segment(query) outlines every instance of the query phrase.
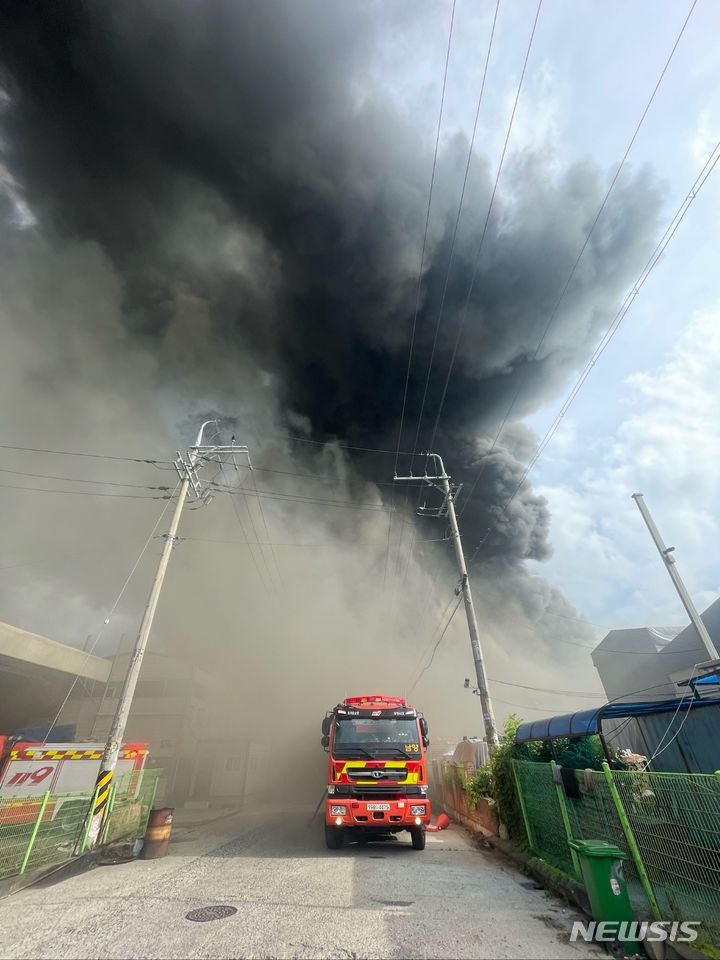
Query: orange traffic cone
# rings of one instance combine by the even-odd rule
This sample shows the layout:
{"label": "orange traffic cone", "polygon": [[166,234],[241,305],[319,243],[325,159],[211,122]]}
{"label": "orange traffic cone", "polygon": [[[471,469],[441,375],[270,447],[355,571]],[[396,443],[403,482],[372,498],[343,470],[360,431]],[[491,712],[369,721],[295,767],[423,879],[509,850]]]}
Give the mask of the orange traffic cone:
{"label": "orange traffic cone", "polygon": [[450,824],[449,817],[443,811],[437,818],[436,822],[433,824],[429,824],[426,829],[430,832],[437,832],[448,828]]}

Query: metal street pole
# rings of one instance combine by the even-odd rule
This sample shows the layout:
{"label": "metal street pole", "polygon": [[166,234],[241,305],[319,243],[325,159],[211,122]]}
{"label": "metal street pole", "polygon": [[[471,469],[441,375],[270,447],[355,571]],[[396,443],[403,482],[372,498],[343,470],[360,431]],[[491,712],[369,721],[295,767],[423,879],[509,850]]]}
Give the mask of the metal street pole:
{"label": "metal street pole", "polygon": [[666,547],[662,538],[654,522],[641,493],[636,493],[632,495],[652,537],[679,596],[700,639],[707,650],[711,659],[718,659],[718,653],[708,632],[682,580],[673,555],[674,547]]}
{"label": "metal street pole", "polygon": [[433,453],[426,453],[427,460],[432,457],[436,462],[437,468],[435,475],[427,475],[427,461],[425,475],[404,477],[395,476],[394,479],[402,481],[417,480],[424,481],[442,492],[444,496],[443,504],[436,510],[428,511],[437,516],[448,516],[455,553],[461,580],[461,585],[477,681],[478,691],[481,701],[486,739],[491,754],[499,741],[479,635],[477,621],[459,529],[454,504],[457,491],[452,488],[441,457]]}
{"label": "metal street pole", "polygon": [[[248,453],[248,447],[203,445],[202,441],[205,428],[218,420],[209,420],[201,425],[194,447],[190,447],[185,458],[179,453],[175,464],[180,480],[177,500],[156,573],[150,592],[114,718],[108,736],[95,786],[90,828],[88,834],[88,846],[93,847],[98,841],[106,812],[112,781],[143,660],[170,557],[175,541],[182,512],[191,487],[197,499],[208,502],[209,496],[203,490],[196,471],[197,461],[217,458],[222,453]],[[248,465],[252,468],[248,454]]]}

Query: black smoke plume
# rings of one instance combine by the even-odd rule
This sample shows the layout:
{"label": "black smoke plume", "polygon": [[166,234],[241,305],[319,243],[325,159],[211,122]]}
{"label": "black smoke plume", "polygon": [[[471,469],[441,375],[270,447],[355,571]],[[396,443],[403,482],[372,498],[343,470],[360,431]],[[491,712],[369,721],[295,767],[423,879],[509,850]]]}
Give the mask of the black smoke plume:
{"label": "black smoke plume", "polygon": [[[169,321],[169,307],[180,284],[208,302],[212,338],[244,349],[273,377],[284,408],[307,418],[316,439],[338,436],[360,446],[392,448],[396,444],[413,312],[431,157],[421,135],[384,103],[363,95],[364,76],[380,35],[384,11],[373,4],[302,2],[154,2],[139,5],[27,3],[4,5],[2,40],[3,81],[9,99],[5,111],[5,162],[35,214],[59,235],[98,241],[125,281],[125,310],[130,336],[159,341]],[[556,172],[549,158],[526,151],[512,160],[491,222],[435,445],[459,479],[471,479],[482,458],[482,435],[493,432],[521,381],[516,418],[535,408],[586,355],[655,228],[658,192],[646,174],[626,178],[614,193],[559,316],[537,358],[536,343],[604,191],[604,177],[587,162]],[[458,134],[441,150],[401,448],[413,449],[467,144]],[[493,174],[480,149],[473,165],[417,447],[422,450],[430,435],[471,276]],[[492,452],[465,516],[469,542],[480,538],[517,482],[529,444],[509,439]],[[527,489],[489,543],[489,554],[540,559],[547,553],[548,512]],[[374,459],[366,464],[374,476],[388,464]]]}
{"label": "black smoke plume", "polygon": [[[306,711],[308,728],[340,695],[378,687],[404,694],[429,652],[456,575],[431,542],[406,555],[406,526],[386,523],[395,455],[342,451],[336,437],[355,447],[396,450],[425,225],[437,102],[431,101],[421,127],[384,93],[393,77],[384,73],[409,21],[437,22],[442,4],[301,0],[147,0],[140,4],[23,1],[0,7],[0,186],[5,188],[0,309],[10,318],[0,368],[0,396],[37,446],[153,452],[160,437],[192,434],[205,411],[229,416],[264,468],[331,475],[335,486],[313,488],[280,473],[258,479],[288,496],[344,497],[364,506],[356,511],[275,502],[265,508],[289,544],[249,547],[240,567],[234,514],[211,511],[182,519],[184,535],[199,541],[179,545],[157,632],[170,647],[182,637],[215,637],[224,671],[233,650],[244,695],[257,712],[273,690],[289,690]],[[505,513],[500,510],[521,481],[535,441],[520,419],[557,394],[570,373],[583,363],[653,239],[661,196],[652,175],[642,170],[621,176],[541,350],[539,338],[607,188],[607,175],[588,161],[561,163],[549,153],[527,148],[510,152],[487,233],[434,447],[467,491],[483,470],[461,517],[468,553],[485,538],[477,601],[493,676],[553,684],[557,660],[590,671],[574,641],[593,639],[565,599],[522,565],[550,554],[548,505],[526,482]],[[495,175],[495,159],[477,142],[450,273],[449,254],[469,140],[457,131],[441,139],[400,450],[418,453],[430,442],[468,290]],[[111,579],[121,584],[153,522],[156,503],[138,504],[132,531],[117,502],[65,497],[63,514],[37,493],[32,536],[60,530],[59,541],[94,550],[87,511],[113,552],[91,569],[39,567],[30,587],[8,590],[9,607],[33,630],[82,643],[88,598],[101,618]],[[458,614],[453,664],[437,657],[431,681],[420,688],[427,711],[446,717],[450,734],[476,707],[453,696],[470,655]],[[241,514],[248,539],[265,539],[263,519],[254,501]],[[16,544],[27,544],[29,503],[22,499],[12,526]],[[443,317],[423,406],[427,373],[447,274]],[[519,694],[496,690],[498,713],[516,707]],[[85,474],[108,482],[107,465],[84,461]],[[416,494],[400,489],[394,502],[410,515]],[[497,445],[491,440],[517,393],[515,408]],[[144,598],[139,584],[126,606],[136,615]],[[425,559],[416,578],[406,576],[411,557]],[[418,62],[418,83],[438,85]],[[287,444],[288,431],[319,443]],[[417,540],[441,536],[437,520]],[[10,469],[31,470],[18,454]],[[403,452],[400,472],[412,465]]]}

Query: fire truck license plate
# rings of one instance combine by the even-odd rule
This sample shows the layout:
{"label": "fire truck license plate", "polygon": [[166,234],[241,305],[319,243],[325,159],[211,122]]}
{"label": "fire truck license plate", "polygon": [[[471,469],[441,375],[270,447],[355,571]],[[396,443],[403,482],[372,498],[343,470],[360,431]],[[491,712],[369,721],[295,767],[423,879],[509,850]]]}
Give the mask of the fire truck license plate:
{"label": "fire truck license plate", "polygon": [[389,803],[368,803],[366,808],[370,811],[389,811],[391,807]]}

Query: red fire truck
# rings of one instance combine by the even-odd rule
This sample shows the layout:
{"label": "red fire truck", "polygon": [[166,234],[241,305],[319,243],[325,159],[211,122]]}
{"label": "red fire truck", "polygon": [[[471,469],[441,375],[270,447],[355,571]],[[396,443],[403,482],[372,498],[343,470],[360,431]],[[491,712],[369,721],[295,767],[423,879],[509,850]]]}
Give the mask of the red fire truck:
{"label": "red fire truck", "polygon": [[429,743],[427,721],[403,699],[380,695],[347,698],[326,714],[322,724],[322,745],[329,754],[327,792],[325,807],[325,836],[328,849],[339,849],[346,837],[363,841],[402,831],[410,831],[413,849],[422,850],[425,846],[425,830],[431,816],[430,802],[427,795],[428,772],[425,750]]}
{"label": "red fire truck", "polygon": [[[0,826],[32,823],[36,820],[44,794],[50,791],[51,797],[45,808],[42,821],[58,818],[61,810],[70,804],[87,806],[88,801],[77,797],[77,793],[83,791],[92,793],[105,744],[93,742],[70,742],[56,743],[18,740],[17,738],[0,735],[0,797],[4,801],[0,807]],[[134,788],[131,775],[142,771],[148,754],[147,743],[127,743],[122,746],[115,772],[115,782],[125,783],[130,793]]]}

